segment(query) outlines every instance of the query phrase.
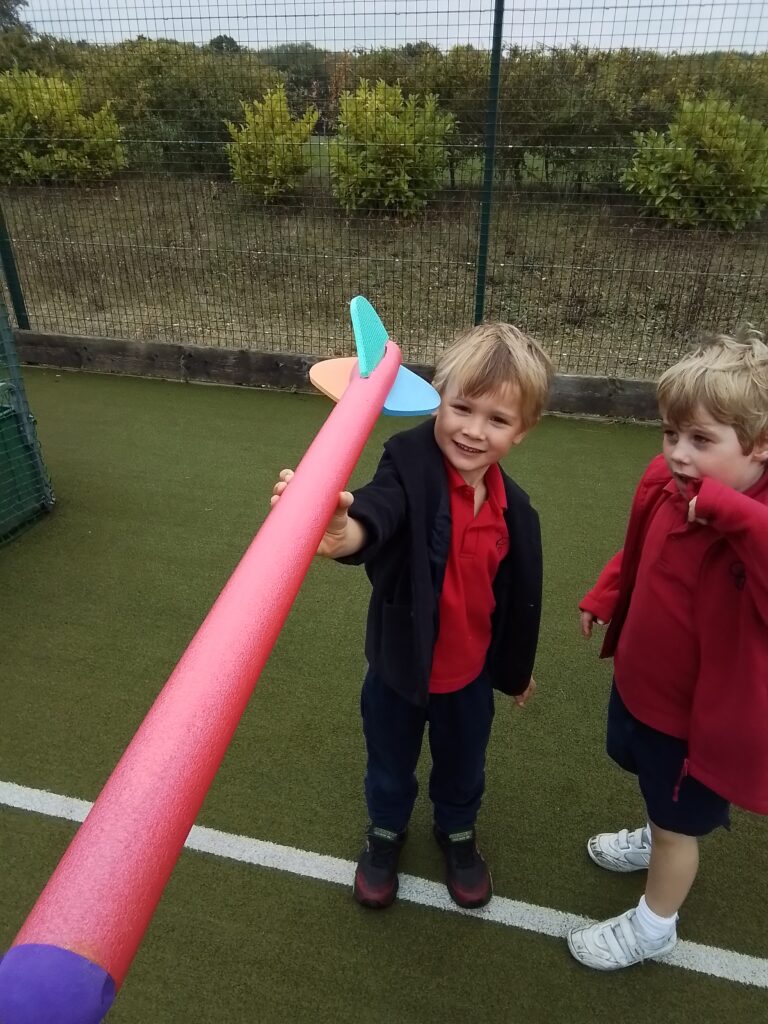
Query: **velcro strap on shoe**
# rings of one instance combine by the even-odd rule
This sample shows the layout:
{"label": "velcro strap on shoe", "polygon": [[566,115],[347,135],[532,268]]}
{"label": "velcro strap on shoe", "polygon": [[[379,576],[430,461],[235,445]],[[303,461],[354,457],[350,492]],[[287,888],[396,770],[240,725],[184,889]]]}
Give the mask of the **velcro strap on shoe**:
{"label": "velcro strap on shoe", "polygon": [[374,827],[369,830],[369,836],[370,836],[386,840],[394,843],[399,840],[399,834],[396,832],[378,827]]}
{"label": "velcro strap on shoe", "polygon": [[449,842],[456,843],[469,841],[474,838],[474,834],[473,830],[467,830],[467,831],[452,833],[448,835]]}

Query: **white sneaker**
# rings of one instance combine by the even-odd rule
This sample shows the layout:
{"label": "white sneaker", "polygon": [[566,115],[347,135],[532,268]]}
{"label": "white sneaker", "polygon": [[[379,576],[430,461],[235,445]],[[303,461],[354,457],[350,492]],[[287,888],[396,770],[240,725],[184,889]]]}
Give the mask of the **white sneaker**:
{"label": "white sneaker", "polygon": [[616,833],[602,833],[591,837],[587,844],[587,851],[591,859],[602,868],[616,872],[629,872],[647,869],[649,864],[651,851],[651,836],[646,825],[631,832],[624,828]]}
{"label": "white sneaker", "polygon": [[593,925],[571,929],[567,937],[569,950],[575,959],[586,966],[597,970],[611,971],[663,956],[671,952],[677,941],[676,930],[674,926],[669,935],[658,942],[652,942],[641,935],[635,923],[636,907],[619,916]]}

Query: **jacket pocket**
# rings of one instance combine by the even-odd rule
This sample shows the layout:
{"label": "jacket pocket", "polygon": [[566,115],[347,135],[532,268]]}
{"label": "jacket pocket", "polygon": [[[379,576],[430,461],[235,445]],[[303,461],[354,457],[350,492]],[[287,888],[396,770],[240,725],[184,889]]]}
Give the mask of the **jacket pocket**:
{"label": "jacket pocket", "polygon": [[416,666],[416,647],[415,626],[412,607],[408,605],[393,604],[384,602],[382,616],[382,631],[380,656],[385,664],[390,664],[398,674],[405,673],[412,675]]}

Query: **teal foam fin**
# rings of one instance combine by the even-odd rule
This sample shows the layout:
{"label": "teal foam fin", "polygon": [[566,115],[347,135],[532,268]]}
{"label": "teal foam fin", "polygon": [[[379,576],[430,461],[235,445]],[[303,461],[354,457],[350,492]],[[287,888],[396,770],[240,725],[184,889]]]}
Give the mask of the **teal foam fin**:
{"label": "teal foam fin", "polygon": [[395,381],[385,401],[383,409],[384,415],[395,416],[410,416],[427,415],[433,412],[440,405],[440,395],[430,384],[405,366],[400,366]]}
{"label": "teal foam fin", "polygon": [[381,320],[372,305],[363,296],[355,296],[350,303],[350,312],[355,340],[358,359],[360,377],[365,378],[377,367],[383,356],[389,335]]}

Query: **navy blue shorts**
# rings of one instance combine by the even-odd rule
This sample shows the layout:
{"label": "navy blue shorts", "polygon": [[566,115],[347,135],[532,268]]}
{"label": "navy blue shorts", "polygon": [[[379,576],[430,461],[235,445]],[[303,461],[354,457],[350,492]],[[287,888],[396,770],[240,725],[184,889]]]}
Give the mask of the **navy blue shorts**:
{"label": "navy blue shorts", "polygon": [[660,828],[676,833],[697,837],[706,835],[720,827],[730,828],[729,802],[689,775],[681,777],[687,752],[687,741],[663,733],[640,722],[628,711],[614,684],[610,693],[607,728],[607,753],[620,767],[638,776],[639,785],[646,804],[648,819]]}

